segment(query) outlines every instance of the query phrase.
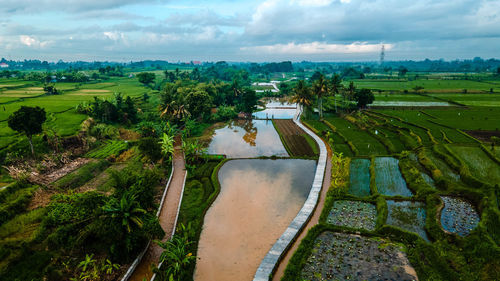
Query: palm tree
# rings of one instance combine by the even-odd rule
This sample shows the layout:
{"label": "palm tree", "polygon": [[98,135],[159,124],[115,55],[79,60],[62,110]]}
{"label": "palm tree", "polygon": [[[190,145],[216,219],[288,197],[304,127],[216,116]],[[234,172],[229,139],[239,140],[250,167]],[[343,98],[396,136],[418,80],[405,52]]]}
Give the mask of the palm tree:
{"label": "palm tree", "polygon": [[341,91],[343,87],[342,83],[342,79],[339,74],[336,74],[332,77],[331,82],[331,87],[332,93],[335,99],[334,98],[335,106],[335,112],[337,112],[337,106],[336,97]]}
{"label": "palm tree", "polygon": [[323,116],[322,99],[322,98],[328,94],[328,85],[323,74],[322,73],[313,85],[313,90],[314,94],[317,96],[318,102],[318,106],[320,120]]}
{"label": "palm tree", "polygon": [[303,109],[305,105],[306,106],[310,106],[312,103],[312,96],[310,88],[306,85],[304,80],[300,80],[296,86],[293,90],[294,95],[290,98],[292,103],[296,103]]}
{"label": "palm tree", "polygon": [[122,196],[119,202],[116,200],[112,200],[104,207],[104,211],[108,214],[108,216],[114,219],[121,220],[121,224],[129,234],[132,230],[132,226],[135,225],[140,228],[142,228],[143,224],[142,220],[140,219],[140,215],[146,213],[146,211],[140,207],[139,203],[136,199],[136,195],[134,195],[129,192],[125,192]]}
{"label": "palm tree", "polygon": [[190,114],[185,105],[180,103],[181,102],[173,101],[171,103],[166,105],[161,111],[160,116],[162,118],[180,120],[184,119],[184,118],[189,116]]}
{"label": "palm tree", "polygon": [[355,87],[353,82],[351,81],[347,89],[347,90],[344,95],[344,104],[345,102],[346,94],[348,99],[348,100],[352,100],[352,99],[354,96],[356,91],[356,87]]}

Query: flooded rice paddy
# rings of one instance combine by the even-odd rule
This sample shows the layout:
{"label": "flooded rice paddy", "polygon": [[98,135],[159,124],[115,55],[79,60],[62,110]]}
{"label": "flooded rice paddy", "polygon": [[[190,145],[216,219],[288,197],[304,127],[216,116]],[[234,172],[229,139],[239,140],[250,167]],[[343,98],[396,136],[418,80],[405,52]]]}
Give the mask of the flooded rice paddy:
{"label": "flooded rice paddy", "polygon": [[426,215],[425,204],[421,202],[405,201],[397,201],[387,200],[388,210],[387,224],[401,228],[408,231],[416,233],[424,239],[424,240],[429,241],[429,239],[425,230]]}
{"label": "flooded rice paddy", "polygon": [[350,185],[348,191],[349,194],[359,197],[364,197],[370,195],[370,173],[369,169],[370,165],[370,159],[352,159],[350,166]]}
{"label": "flooded rice paddy", "polygon": [[399,160],[395,158],[391,157],[376,157],[375,160],[375,167],[376,175],[375,180],[378,191],[381,194],[389,196],[403,196],[408,197],[413,195],[412,193],[408,188],[406,182],[402,176],[401,172],[399,168]]}
{"label": "flooded rice paddy", "polygon": [[256,119],[293,119],[297,113],[298,113],[296,108],[266,108],[266,109],[256,112],[251,115]]}
{"label": "flooded rice paddy", "polygon": [[461,236],[467,236],[478,224],[480,220],[480,216],[469,202],[459,198],[444,196],[440,196],[444,203],[444,206],[441,212],[441,222],[443,229],[449,232],[457,234]]}
{"label": "flooded rice paddy", "polygon": [[207,212],[198,248],[198,258],[195,273],[195,280],[216,280],[220,281],[251,280],[261,261],[272,246],[285,230],[301,208],[305,201],[310,191],[316,167],[316,160],[288,159],[273,160],[269,159],[240,159],[228,161],[220,170],[218,177],[221,184],[221,192],[212,206]]}
{"label": "flooded rice paddy", "polygon": [[208,154],[221,154],[225,155],[229,158],[247,158],[263,156],[289,156],[281,141],[279,136],[274,127],[271,120],[236,120],[215,131],[211,141],[208,147]]}

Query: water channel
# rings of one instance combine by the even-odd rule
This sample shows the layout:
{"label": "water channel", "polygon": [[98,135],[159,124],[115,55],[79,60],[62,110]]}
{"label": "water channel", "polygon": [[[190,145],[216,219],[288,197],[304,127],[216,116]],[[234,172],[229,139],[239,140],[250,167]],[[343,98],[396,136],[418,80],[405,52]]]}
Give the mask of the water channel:
{"label": "water channel", "polygon": [[[209,153],[224,154],[229,158],[234,158],[221,167],[218,176],[221,186],[221,192],[206,214],[198,248],[196,269],[194,279],[198,281],[215,280],[222,281],[251,280],[263,258],[295,217],[306,200],[311,188],[316,168],[316,160],[294,159],[233,159],[237,158],[255,158],[261,156],[288,156],[270,120],[253,120],[246,123],[232,123],[221,129],[215,131],[209,147]],[[290,110],[286,108],[272,110]]]}

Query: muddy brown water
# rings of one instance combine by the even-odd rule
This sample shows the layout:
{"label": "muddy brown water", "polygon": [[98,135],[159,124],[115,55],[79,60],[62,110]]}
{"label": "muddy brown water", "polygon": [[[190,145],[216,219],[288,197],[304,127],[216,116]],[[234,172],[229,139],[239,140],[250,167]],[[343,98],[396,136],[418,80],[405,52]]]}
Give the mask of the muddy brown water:
{"label": "muddy brown water", "polygon": [[220,170],[218,175],[221,186],[221,191],[218,197],[206,214],[203,229],[201,234],[197,256],[197,262],[194,279],[198,281],[235,281],[252,280],[257,268],[268,251],[285,230],[303,205],[310,191],[316,167],[316,161],[312,160],[292,159],[281,159],[277,160],[263,159],[241,159],[228,161]]}
{"label": "muddy brown water", "polygon": [[230,123],[224,127],[216,130],[208,147],[208,154],[221,154],[225,155],[229,158],[247,158],[263,156],[289,156],[286,150],[281,142],[280,138],[273,125],[271,120],[238,120]]}

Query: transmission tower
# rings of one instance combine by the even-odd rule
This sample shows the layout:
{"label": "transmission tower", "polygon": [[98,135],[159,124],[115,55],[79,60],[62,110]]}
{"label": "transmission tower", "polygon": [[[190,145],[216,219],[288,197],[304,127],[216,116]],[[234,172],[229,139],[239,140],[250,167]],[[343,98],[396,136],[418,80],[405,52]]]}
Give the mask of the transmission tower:
{"label": "transmission tower", "polygon": [[380,58],[380,64],[381,66],[384,62],[385,56],[385,45],[382,45],[381,49]]}

